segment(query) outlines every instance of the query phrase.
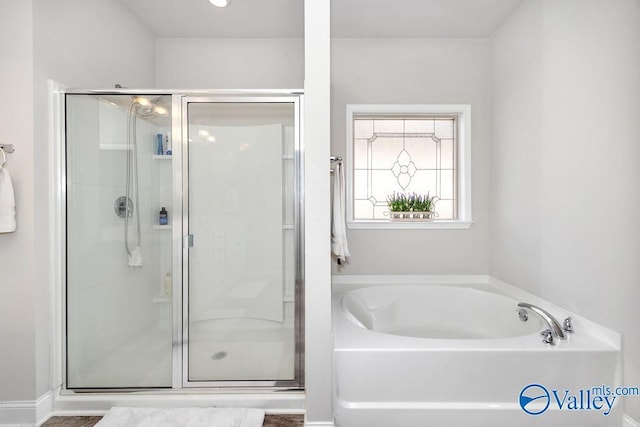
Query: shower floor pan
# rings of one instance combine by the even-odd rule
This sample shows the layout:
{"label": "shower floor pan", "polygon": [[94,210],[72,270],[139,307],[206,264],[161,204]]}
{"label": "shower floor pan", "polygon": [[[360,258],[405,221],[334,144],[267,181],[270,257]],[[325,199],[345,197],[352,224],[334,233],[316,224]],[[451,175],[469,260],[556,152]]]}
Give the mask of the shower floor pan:
{"label": "shower floor pan", "polygon": [[[220,319],[195,322],[191,325],[188,358],[188,374],[190,382],[240,381],[270,381],[293,380],[295,362],[293,319],[288,317],[283,323],[257,319]],[[165,327],[153,326],[121,346],[106,354],[101,358],[82,368],[82,386],[68,388],[77,391],[88,390],[138,388],[172,388],[172,345],[170,331]]]}

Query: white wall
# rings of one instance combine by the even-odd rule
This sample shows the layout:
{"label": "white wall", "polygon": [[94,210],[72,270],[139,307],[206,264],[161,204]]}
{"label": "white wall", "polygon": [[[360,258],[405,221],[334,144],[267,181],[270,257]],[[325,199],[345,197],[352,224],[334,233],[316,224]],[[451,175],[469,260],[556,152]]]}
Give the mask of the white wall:
{"label": "white wall", "polygon": [[[623,333],[624,385],[640,384],[640,335],[637,331],[637,303],[640,299],[640,225],[639,160],[640,110],[640,3],[636,0],[595,0],[539,1],[529,0],[499,30],[491,39],[492,119],[492,157],[491,202],[492,210],[491,274]],[[625,398],[625,410],[636,419],[640,419],[640,398]]]}
{"label": "white wall", "polygon": [[531,292],[540,294],[540,219],[538,198],[543,197],[540,186],[541,162],[541,144],[543,140],[542,115],[543,84],[542,79],[542,2],[534,1],[526,3],[504,24],[491,40],[491,185],[491,273]]}
{"label": "white wall", "polygon": [[351,258],[347,265],[338,272],[346,274],[487,274],[489,266],[488,246],[489,112],[488,58],[489,48],[487,40],[375,39],[333,39],[332,44],[332,111],[331,154],[345,156],[346,147],[346,104],[471,104],[473,225],[467,230],[347,230]]}
{"label": "white wall", "polygon": [[330,64],[332,60],[330,40],[330,0],[305,0],[305,72],[304,137],[304,215],[305,307],[305,373],[306,401],[305,426],[333,426],[331,369],[332,351],[330,237],[330,191],[329,166],[331,121]]}
{"label": "white wall", "polygon": [[[35,399],[35,311],[34,238],[33,117],[33,94],[32,81],[33,77],[32,1],[0,0],[0,49],[0,87],[4,100],[0,105],[0,143],[15,145],[16,151],[8,156],[7,166],[12,178],[16,195],[17,229],[15,233],[0,235],[0,344],[0,403],[8,401],[27,401]],[[0,411],[0,423],[13,422],[6,411]]]}
{"label": "white wall", "polygon": [[190,38],[157,38],[156,80],[157,87],[166,88],[197,89],[298,89],[303,87],[304,79],[304,48],[302,39],[212,39]]}

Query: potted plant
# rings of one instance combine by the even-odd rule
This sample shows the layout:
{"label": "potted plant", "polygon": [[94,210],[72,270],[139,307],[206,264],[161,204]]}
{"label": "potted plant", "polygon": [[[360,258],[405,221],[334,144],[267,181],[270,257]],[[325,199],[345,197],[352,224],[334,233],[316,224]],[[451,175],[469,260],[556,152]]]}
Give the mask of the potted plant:
{"label": "potted plant", "polygon": [[429,221],[438,215],[434,210],[437,200],[437,196],[430,196],[429,191],[427,194],[409,193],[399,193],[395,191],[387,196],[387,202],[389,209],[389,213],[391,221]]}

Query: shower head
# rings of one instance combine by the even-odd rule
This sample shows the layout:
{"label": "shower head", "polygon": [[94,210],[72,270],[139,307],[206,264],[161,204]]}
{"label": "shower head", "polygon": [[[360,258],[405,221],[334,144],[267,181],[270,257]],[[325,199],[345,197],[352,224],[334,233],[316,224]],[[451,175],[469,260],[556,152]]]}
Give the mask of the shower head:
{"label": "shower head", "polygon": [[155,105],[153,109],[153,111],[155,114],[162,115],[167,115],[168,113],[167,109],[161,106]]}
{"label": "shower head", "polygon": [[132,108],[135,108],[136,114],[140,117],[151,117],[157,115],[167,115],[168,113],[167,109],[158,104],[162,101],[162,97],[158,97],[151,99],[139,96],[136,96],[132,102]]}
{"label": "shower head", "polygon": [[150,100],[147,98],[139,96],[135,96],[133,100],[133,104],[137,104],[141,106],[148,106],[152,104],[151,100]]}
{"label": "shower head", "polygon": [[149,107],[145,107],[143,108],[139,108],[136,110],[136,114],[138,117],[142,117],[145,118],[154,116],[154,113],[153,108]]}

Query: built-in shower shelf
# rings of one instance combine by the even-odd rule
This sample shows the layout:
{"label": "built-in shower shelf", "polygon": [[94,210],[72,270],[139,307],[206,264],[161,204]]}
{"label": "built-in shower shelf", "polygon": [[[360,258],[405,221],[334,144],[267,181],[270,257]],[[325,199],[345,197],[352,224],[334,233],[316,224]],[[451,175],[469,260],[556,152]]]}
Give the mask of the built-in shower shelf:
{"label": "built-in shower shelf", "polygon": [[284,230],[292,230],[294,229],[294,225],[292,224],[284,224],[283,227]]}
{"label": "built-in shower shelf", "polygon": [[132,145],[122,144],[99,143],[99,149],[102,150],[130,150],[132,149]]}
{"label": "built-in shower shelf", "polygon": [[154,155],[151,157],[155,160],[170,160],[172,157],[172,155]]}
{"label": "built-in shower shelf", "polygon": [[153,303],[167,303],[172,301],[172,297],[170,296],[157,296],[153,298]]}
{"label": "built-in shower shelf", "polygon": [[167,225],[163,225],[155,224],[154,226],[153,224],[153,229],[156,230],[170,230],[172,229],[172,225],[171,224]]}

